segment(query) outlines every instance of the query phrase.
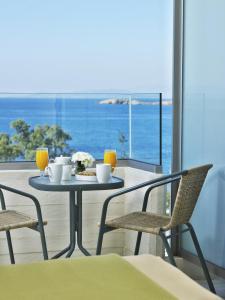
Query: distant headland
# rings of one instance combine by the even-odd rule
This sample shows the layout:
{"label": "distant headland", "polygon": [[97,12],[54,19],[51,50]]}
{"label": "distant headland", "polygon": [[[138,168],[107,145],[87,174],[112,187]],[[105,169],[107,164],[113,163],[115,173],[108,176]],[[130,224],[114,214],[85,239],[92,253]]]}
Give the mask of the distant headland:
{"label": "distant headland", "polygon": [[[130,101],[129,99],[125,98],[112,98],[110,99],[102,100],[97,103],[101,104],[118,105],[128,105]],[[131,99],[131,104],[134,105],[152,105],[150,106],[158,105],[159,103],[159,101],[146,101],[133,99],[132,101]],[[161,105],[168,106],[172,105],[172,100],[163,100]]]}

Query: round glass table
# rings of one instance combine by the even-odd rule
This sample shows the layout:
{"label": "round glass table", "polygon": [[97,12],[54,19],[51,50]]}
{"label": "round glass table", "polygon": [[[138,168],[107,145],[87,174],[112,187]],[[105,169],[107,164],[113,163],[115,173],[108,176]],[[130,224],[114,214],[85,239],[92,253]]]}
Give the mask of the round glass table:
{"label": "round glass table", "polygon": [[82,239],[82,191],[106,190],[122,188],[124,185],[124,180],[118,177],[112,176],[109,182],[105,183],[101,183],[89,181],[80,181],[75,179],[75,176],[72,176],[72,181],[62,181],[60,184],[50,183],[48,176],[40,177],[41,176],[29,177],[29,185],[36,189],[43,191],[62,192],[69,192],[70,218],[70,241],[68,246],[64,249],[51,258],[58,258],[65,254],[66,254],[66,257],[70,257],[75,250],[76,242],[76,236],[77,238],[77,245],[80,250],[86,255],[91,255],[83,246]]}

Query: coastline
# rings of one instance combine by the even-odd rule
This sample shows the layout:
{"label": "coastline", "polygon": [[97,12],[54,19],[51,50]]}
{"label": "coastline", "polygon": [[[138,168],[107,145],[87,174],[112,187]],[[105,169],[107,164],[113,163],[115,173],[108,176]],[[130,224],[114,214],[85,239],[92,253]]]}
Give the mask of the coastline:
{"label": "coastline", "polygon": [[[130,100],[126,98],[110,98],[112,99],[100,100],[98,103],[98,104],[103,105],[103,104],[110,105],[130,105],[128,104],[135,105],[150,105],[152,106],[159,105],[159,101],[151,101],[135,100],[137,99]],[[172,100],[163,100],[162,103],[163,106],[171,106],[172,104]]]}

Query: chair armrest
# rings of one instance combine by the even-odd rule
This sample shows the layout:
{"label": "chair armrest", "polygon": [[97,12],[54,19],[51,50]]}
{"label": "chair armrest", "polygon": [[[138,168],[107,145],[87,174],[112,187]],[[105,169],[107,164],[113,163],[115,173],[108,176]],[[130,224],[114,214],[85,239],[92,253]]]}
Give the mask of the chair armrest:
{"label": "chair armrest", "polygon": [[4,199],[4,196],[2,190],[5,190],[14,193],[32,200],[36,208],[37,215],[38,221],[39,222],[43,224],[43,220],[41,211],[41,207],[39,202],[37,198],[34,196],[30,194],[17,189],[13,188],[0,184],[0,199],[3,211],[4,209],[5,211],[6,207]]}
{"label": "chair armrest", "polygon": [[38,201],[34,196],[30,194],[17,189],[13,188],[0,184],[0,189],[6,190],[10,192],[15,193],[20,195],[31,199],[35,201],[36,200]]}
{"label": "chair armrest", "polygon": [[[107,198],[106,199],[104,202],[102,210],[101,221],[101,226],[104,226],[107,213],[108,206],[110,201],[115,198],[117,197],[128,193],[139,189],[145,187],[150,186],[150,188],[145,192],[148,193],[148,196],[152,189],[162,185],[170,183],[171,181],[180,180],[181,176],[187,174],[188,171],[185,170],[185,171],[178,172],[160,177],[137,185],[129,188],[127,188],[113,194]],[[147,199],[149,197],[146,196],[145,198]],[[147,207],[147,202],[146,205]]]}

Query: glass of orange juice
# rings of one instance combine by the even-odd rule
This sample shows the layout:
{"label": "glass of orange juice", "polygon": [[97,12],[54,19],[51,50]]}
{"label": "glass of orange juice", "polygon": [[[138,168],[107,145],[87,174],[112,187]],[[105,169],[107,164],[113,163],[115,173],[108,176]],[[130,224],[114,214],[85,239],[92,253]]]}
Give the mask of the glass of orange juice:
{"label": "glass of orange juice", "polygon": [[104,151],[104,163],[111,164],[112,172],[113,172],[116,166],[117,162],[117,157],[116,150],[108,149]]}
{"label": "glass of orange juice", "polygon": [[44,171],[48,164],[48,150],[47,148],[43,148],[41,147],[36,149],[36,164],[39,169],[41,173],[40,177],[41,176],[44,176]]}

